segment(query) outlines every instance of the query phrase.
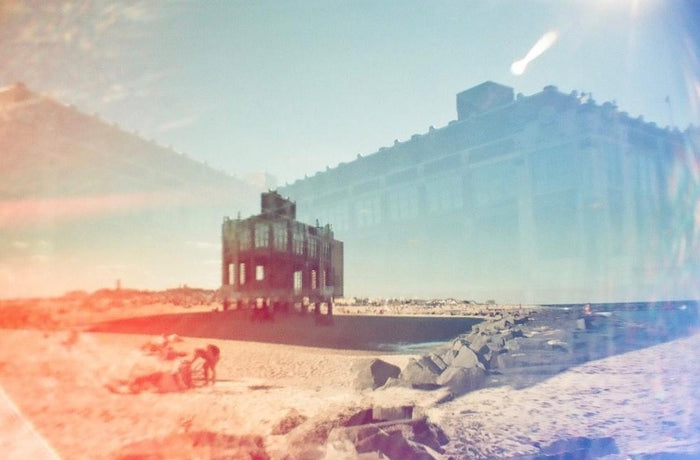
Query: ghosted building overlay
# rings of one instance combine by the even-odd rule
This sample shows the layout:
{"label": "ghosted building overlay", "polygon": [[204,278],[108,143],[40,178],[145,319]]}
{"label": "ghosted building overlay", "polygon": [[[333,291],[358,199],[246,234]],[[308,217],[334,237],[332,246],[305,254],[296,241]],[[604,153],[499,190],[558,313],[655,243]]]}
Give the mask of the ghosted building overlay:
{"label": "ghosted building overlay", "polygon": [[490,81],[457,94],[457,120],[392,146],[279,188],[280,193],[296,201],[301,220],[331,222],[336,236],[345,242],[345,292],[351,295],[390,296],[449,296],[506,302],[544,302],[623,301],[697,298],[699,235],[694,216],[698,193],[698,130],[662,128],[626,114],[609,102],[598,104],[586,93],[564,94],[551,85],[531,96],[515,95],[513,89]]}

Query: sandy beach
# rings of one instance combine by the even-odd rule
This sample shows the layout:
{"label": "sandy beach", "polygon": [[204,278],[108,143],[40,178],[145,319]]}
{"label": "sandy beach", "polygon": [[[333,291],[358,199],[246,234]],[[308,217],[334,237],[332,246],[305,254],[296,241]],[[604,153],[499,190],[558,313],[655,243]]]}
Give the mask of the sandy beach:
{"label": "sandy beach", "polygon": [[[295,459],[382,458],[375,454],[359,454],[333,429],[340,418],[367,408],[409,405],[442,429],[449,439],[442,453],[431,452],[436,459],[504,458],[537,453],[537,446],[572,437],[613,437],[619,452],[605,458],[629,458],[635,454],[700,452],[700,367],[699,334],[581,364],[523,387],[508,384],[506,375],[500,383],[438,404],[444,393],[396,387],[359,391],[352,386],[358,368],[377,357],[403,368],[413,355],[217,339],[184,337],[173,346],[184,354],[211,342],[222,350],[215,384],[181,392],[161,393],[115,394],[104,387],[108,382],[157,367],[152,356],[145,355],[140,347],[154,339],[153,335],[79,331],[62,327],[49,329],[3,329],[0,333],[0,383],[22,417],[61,459],[113,458],[256,458]],[[1,444],[9,459],[30,458],[33,445],[13,443],[6,439]],[[229,443],[192,443],[193,433],[207,433]]]}

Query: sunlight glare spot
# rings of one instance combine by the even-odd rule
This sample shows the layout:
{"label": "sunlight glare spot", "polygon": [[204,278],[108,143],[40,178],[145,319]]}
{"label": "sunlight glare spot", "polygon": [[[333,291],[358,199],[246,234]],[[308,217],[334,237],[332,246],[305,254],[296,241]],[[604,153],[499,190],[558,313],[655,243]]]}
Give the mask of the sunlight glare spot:
{"label": "sunlight glare spot", "polygon": [[558,39],[558,33],[554,30],[550,30],[540,37],[540,38],[522,59],[517,60],[512,63],[510,69],[514,75],[522,75],[525,71],[529,63],[541,55],[551,47]]}

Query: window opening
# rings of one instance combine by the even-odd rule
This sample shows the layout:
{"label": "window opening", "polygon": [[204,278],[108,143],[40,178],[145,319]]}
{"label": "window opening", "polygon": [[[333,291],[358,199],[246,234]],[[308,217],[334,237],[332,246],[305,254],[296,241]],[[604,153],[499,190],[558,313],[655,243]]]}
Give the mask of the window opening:
{"label": "window opening", "polygon": [[319,241],[315,238],[310,238],[308,244],[309,242],[309,257],[312,258],[317,258],[318,256],[318,249]]}
{"label": "window opening", "polygon": [[302,271],[295,271],[293,275],[293,284],[294,292],[298,294],[299,293],[301,292],[302,288]]}
{"label": "window opening", "polygon": [[275,250],[286,251],[287,249],[287,228],[286,223],[274,223],[273,226],[273,242]]}
{"label": "window opening", "polygon": [[245,263],[240,263],[239,268],[239,284],[243,286],[246,282],[246,271],[245,273],[246,268]]}
{"label": "window opening", "polygon": [[227,284],[230,285],[234,285],[235,283],[235,264],[233,263],[229,263],[228,266],[228,275]]}
{"label": "window opening", "polygon": [[295,254],[302,255],[304,251],[304,234],[302,229],[297,227],[294,231],[293,238],[293,251]]}
{"label": "window opening", "polygon": [[251,232],[249,228],[245,227],[241,229],[240,233],[239,244],[239,248],[242,250],[249,249],[250,247]]}
{"label": "window opening", "polygon": [[255,248],[266,247],[269,245],[269,226],[265,223],[255,223]]}

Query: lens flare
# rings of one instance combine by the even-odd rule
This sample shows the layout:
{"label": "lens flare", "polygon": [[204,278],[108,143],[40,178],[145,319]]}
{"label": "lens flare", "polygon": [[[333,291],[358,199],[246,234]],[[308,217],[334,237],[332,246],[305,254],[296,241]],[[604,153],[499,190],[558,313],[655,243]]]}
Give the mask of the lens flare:
{"label": "lens flare", "polygon": [[534,45],[522,59],[517,60],[512,63],[510,69],[513,74],[517,76],[522,75],[532,61],[541,55],[551,47],[558,39],[558,31],[552,30],[545,33]]}

